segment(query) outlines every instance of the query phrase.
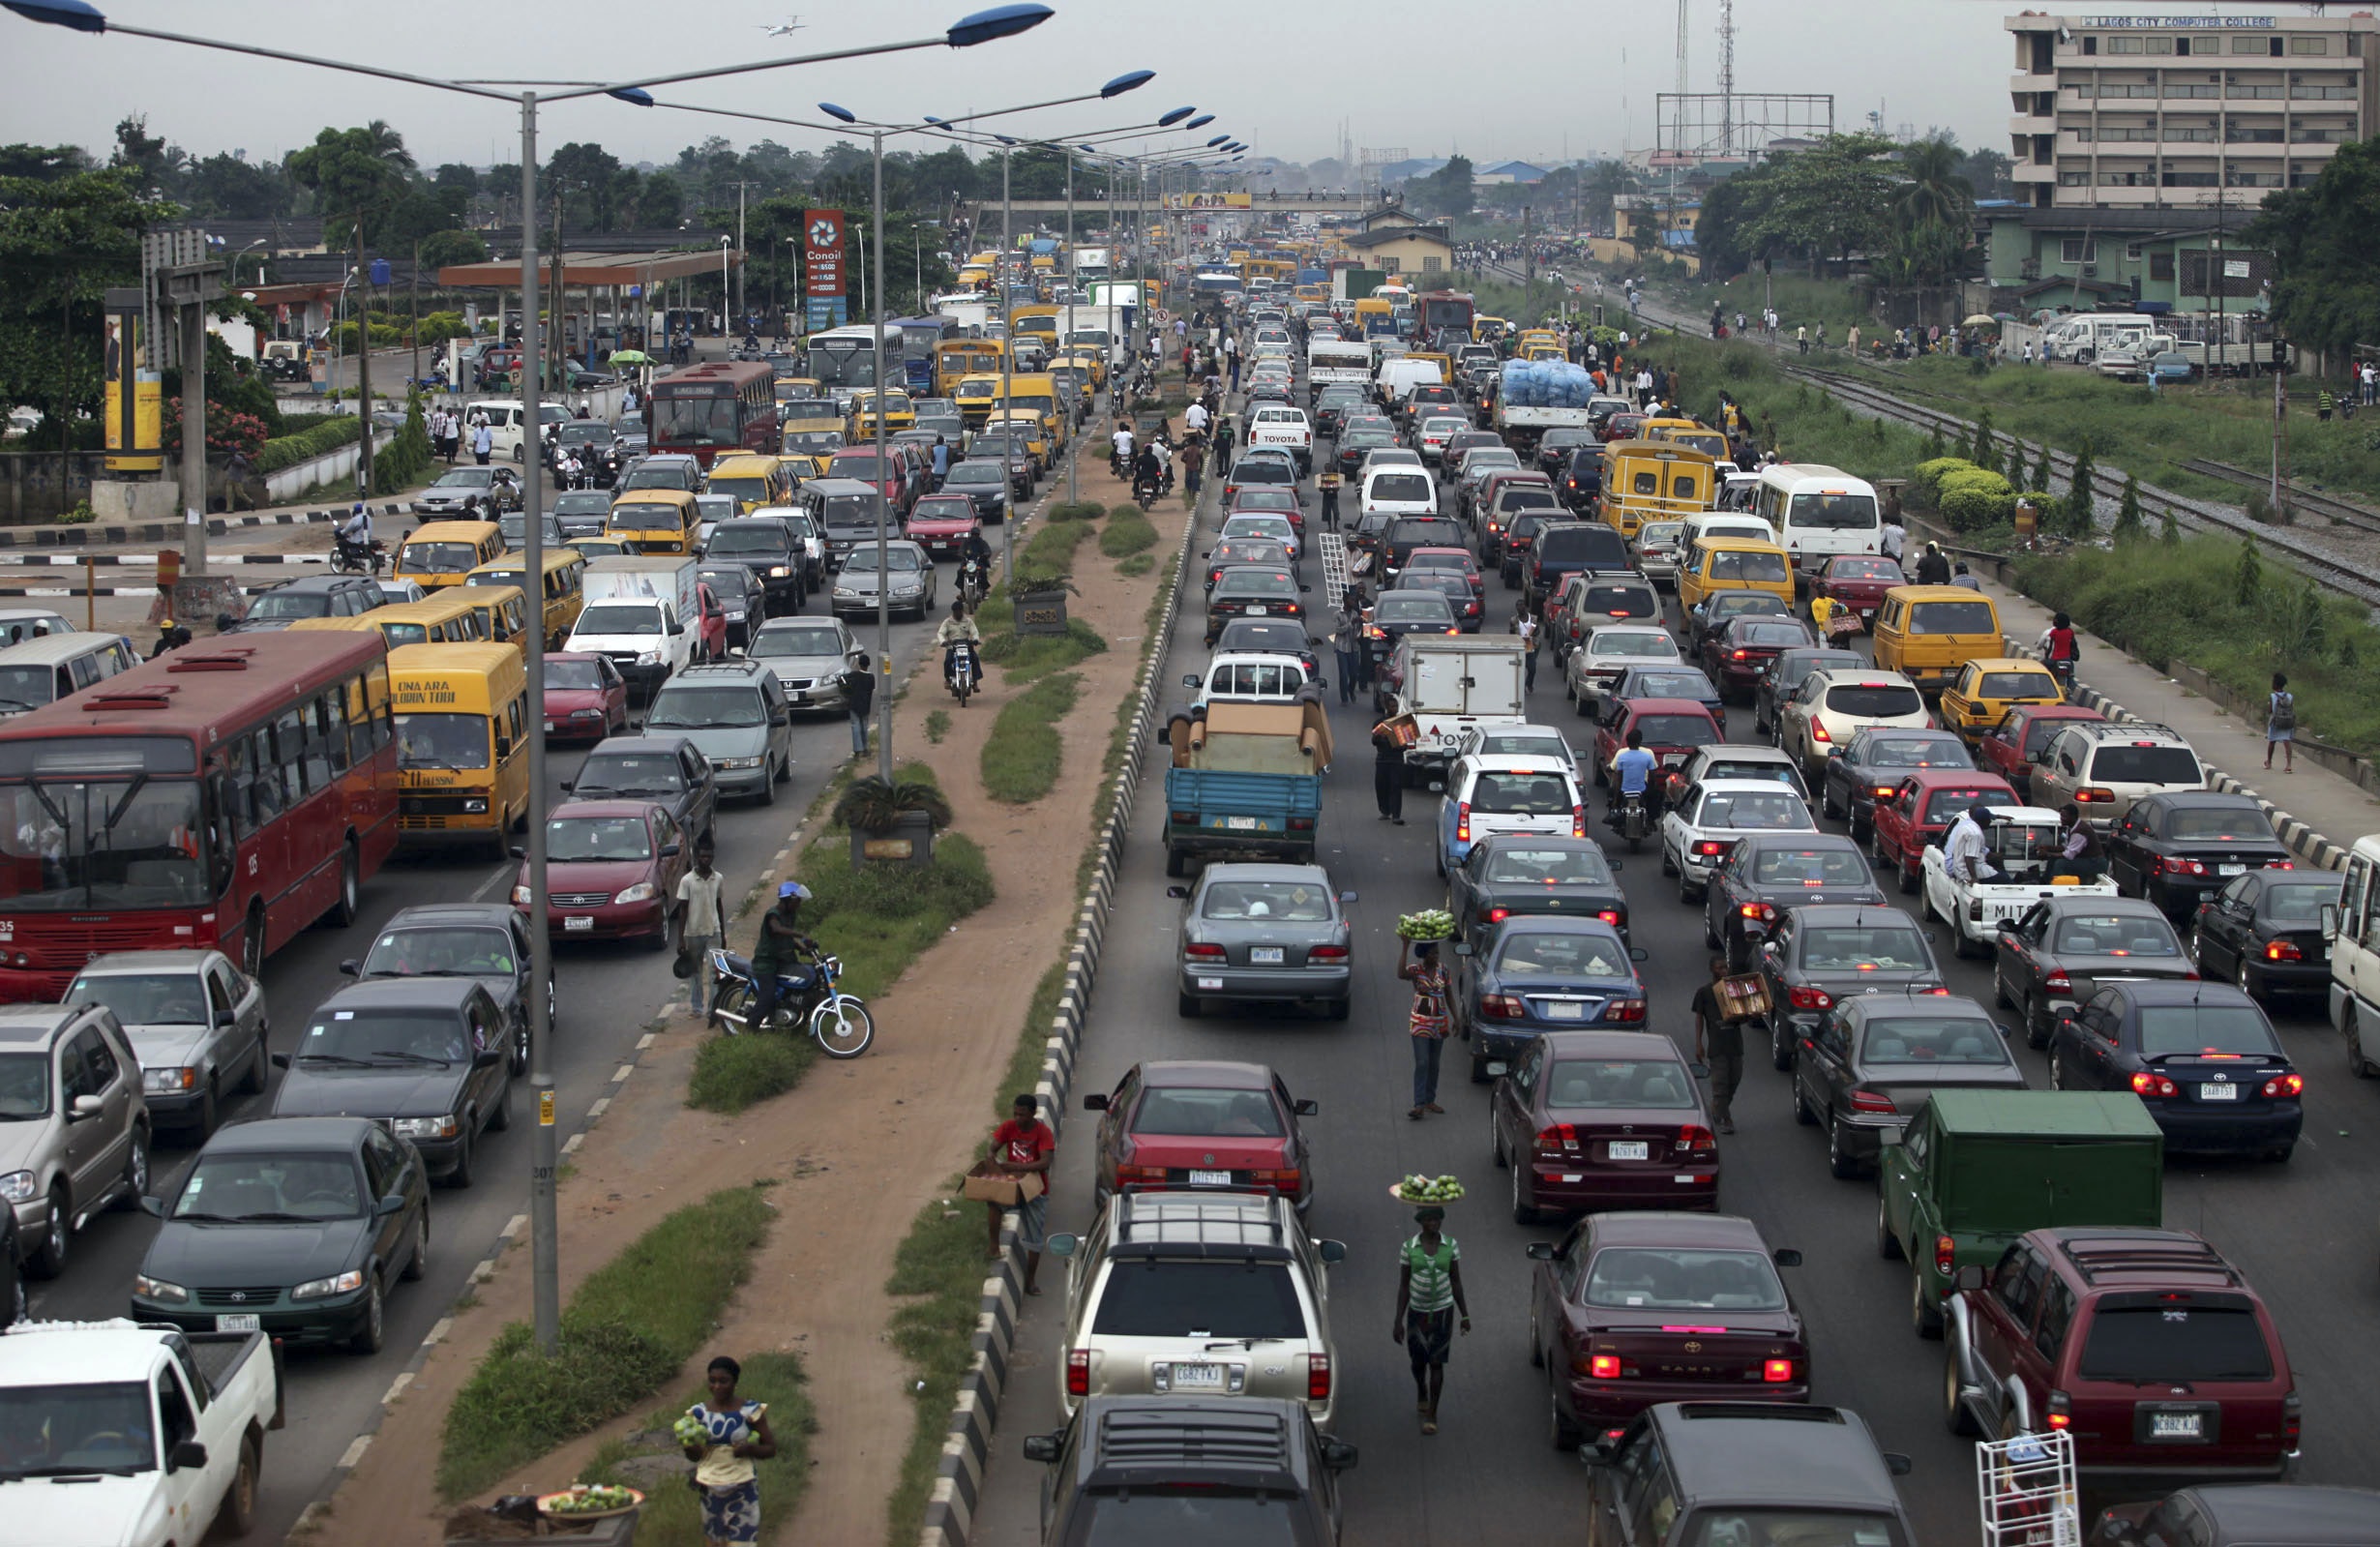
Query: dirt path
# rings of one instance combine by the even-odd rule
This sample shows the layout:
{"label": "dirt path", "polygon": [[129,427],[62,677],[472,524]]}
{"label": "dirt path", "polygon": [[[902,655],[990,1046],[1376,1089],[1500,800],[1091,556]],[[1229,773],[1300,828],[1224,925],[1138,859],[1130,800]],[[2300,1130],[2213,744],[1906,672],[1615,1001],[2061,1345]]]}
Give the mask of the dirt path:
{"label": "dirt path", "polygon": [[[1058,727],[1066,757],[1053,791],[1031,807],[1003,806],[983,793],[977,759],[997,713],[1017,692],[997,679],[965,711],[953,708],[931,660],[896,714],[896,748],[933,766],[953,805],[956,828],[983,846],[998,895],[992,907],[965,921],[873,1006],[880,1036],[867,1057],[848,1063],[818,1062],[797,1089],[731,1119],[685,1109],[681,1093],[701,1032],[680,1022],[658,1037],[639,1072],[580,1146],[559,1195],[564,1296],[599,1263],[589,1243],[626,1244],[674,1207],[761,1175],[780,1180],[769,1199],[784,1213],[716,1339],[683,1372],[689,1383],[713,1353],[790,1349],[806,1356],[818,1420],[813,1462],[832,1486],[812,1488],[786,1541],[877,1543],[913,1422],[903,1364],[884,1335],[889,1306],[881,1289],[914,1210],[976,1155],[989,1130],[993,1084],[1005,1070],[1038,977],[1057,954],[1076,904],[1074,860],[1087,830],[1116,707],[1137,681],[1145,609],[1187,517],[1176,499],[1151,513],[1160,534],[1152,575],[1123,580],[1090,538],[1078,552],[1076,611],[1109,640],[1109,652],[1083,661],[1079,705]],[[442,1515],[431,1493],[442,1413],[502,1324],[530,1315],[526,1252],[512,1249],[406,1390],[335,1501],[329,1529],[340,1540],[434,1544]],[[564,1483],[620,1421],[491,1488],[490,1496]],[[1080,470],[1082,496],[1114,505],[1127,494],[1092,457]],[[940,746],[926,742],[923,721],[942,707],[951,723]]]}

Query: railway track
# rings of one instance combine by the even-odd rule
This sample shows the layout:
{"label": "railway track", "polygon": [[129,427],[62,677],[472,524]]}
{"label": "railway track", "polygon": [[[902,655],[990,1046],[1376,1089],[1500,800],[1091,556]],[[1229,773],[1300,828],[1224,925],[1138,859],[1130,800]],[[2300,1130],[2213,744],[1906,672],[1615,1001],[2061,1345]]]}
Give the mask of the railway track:
{"label": "railway track", "polygon": [[[2380,515],[2369,508],[2293,486],[2286,492],[2286,503],[2294,509],[2324,517],[2335,523],[2380,534]],[[2203,460],[2192,460],[2180,463],[2186,470],[2241,487],[2262,490],[2270,488],[2270,476],[2227,463]]]}

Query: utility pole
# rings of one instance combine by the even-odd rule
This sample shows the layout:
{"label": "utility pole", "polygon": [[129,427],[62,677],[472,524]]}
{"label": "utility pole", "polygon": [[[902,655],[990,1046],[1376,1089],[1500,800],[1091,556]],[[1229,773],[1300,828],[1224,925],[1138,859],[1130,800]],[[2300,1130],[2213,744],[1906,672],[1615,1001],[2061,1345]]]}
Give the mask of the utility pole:
{"label": "utility pole", "polygon": [[410,298],[409,303],[410,318],[411,363],[406,395],[409,399],[421,377],[419,367],[419,280],[421,241],[417,235],[413,245],[412,265],[409,280]]}
{"label": "utility pole", "polygon": [[[995,283],[998,290],[1002,319],[1001,400],[1004,406],[1011,393],[1015,348],[1010,263],[1013,253],[1011,177],[1011,144],[1003,140],[1001,151],[1002,174],[1002,251],[993,267]],[[1014,530],[1016,520],[1013,480],[1008,473],[1009,460],[1014,454],[1013,431],[1004,429],[1001,439],[1002,488],[1002,545],[1001,575],[1014,594]]]}
{"label": "utility pole", "polygon": [[[747,302],[748,265],[745,229],[747,190],[757,184],[747,181],[738,181],[738,218],[735,246],[740,265],[735,275],[736,310],[739,324],[748,312]],[[723,291],[723,309],[726,304],[726,297]]]}
{"label": "utility pole", "polygon": [[[554,248],[550,260],[550,298],[547,304],[555,313],[548,332],[552,365],[550,381],[558,385],[563,379],[562,366],[565,356],[562,321],[565,299],[565,258],[562,236],[563,227],[564,191],[557,179],[554,188]],[[543,441],[542,424],[530,420],[525,422],[526,446],[542,453]],[[545,369],[542,359],[538,368]]]}
{"label": "utility pole", "polygon": [[[373,456],[373,429],[371,406],[372,393],[370,378],[370,276],[365,266],[362,214],[356,215],[354,234],[357,271],[364,283],[363,302],[356,314],[359,342],[357,412],[362,421],[357,480],[358,501],[369,499],[374,491],[372,485]],[[201,318],[199,339],[201,362],[203,358],[203,322]],[[200,509],[203,513],[203,482],[201,486]],[[185,434],[186,455],[189,437]]]}

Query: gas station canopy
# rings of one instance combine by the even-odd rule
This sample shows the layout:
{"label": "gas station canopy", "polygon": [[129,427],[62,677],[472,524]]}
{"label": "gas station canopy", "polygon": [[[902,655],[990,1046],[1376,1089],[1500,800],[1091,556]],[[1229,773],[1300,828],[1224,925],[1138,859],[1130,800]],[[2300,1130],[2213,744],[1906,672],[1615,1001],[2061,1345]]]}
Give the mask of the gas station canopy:
{"label": "gas station canopy", "polygon": [[[647,285],[669,280],[719,272],[722,253],[716,246],[706,251],[629,253],[566,251],[562,255],[562,284],[571,288]],[[443,266],[438,270],[438,284],[448,287],[518,288],[521,269],[517,256],[512,260]],[[539,276],[542,283],[552,283],[552,253],[540,253]],[[741,262],[741,255],[730,251],[726,257],[730,265]]]}

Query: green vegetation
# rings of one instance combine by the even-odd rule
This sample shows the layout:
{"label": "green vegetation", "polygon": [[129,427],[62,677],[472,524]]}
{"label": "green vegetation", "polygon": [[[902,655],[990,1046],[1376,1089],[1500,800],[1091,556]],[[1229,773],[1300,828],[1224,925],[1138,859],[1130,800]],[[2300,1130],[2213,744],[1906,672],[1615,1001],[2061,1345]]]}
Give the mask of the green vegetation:
{"label": "green vegetation", "polygon": [[880,832],[890,828],[910,814],[923,813],[937,829],[948,826],[953,817],[950,807],[933,776],[915,779],[900,777],[897,769],[895,778],[889,782],[877,774],[852,780],[839,795],[830,810],[830,821],[842,827]]}
{"label": "green vegetation", "polygon": [[815,896],[802,909],[803,924],[823,948],[844,963],[843,990],[867,999],[882,995],[921,953],[959,920],[991,903],[995,891],[981,848],[961,834],[945,832],[936,838],[933,861],[923,866],[895,863],[849,864],[848,832],[836,827],[806,847],[796,872]]}
{"label": "green vegetation", "polygon": [[2380,661],[2380,635],[2358,604],[2320,593],[2311,580],[2262,559],[2251,542],[2193,536],[2175,542],[2128,542],[2113,552],[2085,547],[2066,555],[2021,558],[2015,566],[2019,585],[2045,606],[2066,610],[2083,627],[2161,670],[2183,661],[2254,701],[2268,691],[2271,672],[2285,669],[2298,703],[2300,735],[2367,755],[2380,750],[2380,699],[2372,692],[2369,665]]}
{"label": "green vegetation", "polygon": [[[679,1405],[653,1413],[643,1431],[604,1444],[581,1472],[578,1482],[640,1488],[647,1499],[635,1523],[640,1547],[704,1547],[700,1497],[677,1481],[686,1464],[670,1434],[670,1424],[705,1393],[698,1386]],[[770,1430],[777,1443],[777,1456],[755,1464],[763,1502],[760,1541],[777,1539],[796,1514],[810,1479],[810,1442],[818,1427],[800,1356],[774,1351],[739,1356],[738,1397],[766,1403]]]}
{"label": "green vegetation", "polygon": [[1044,524],[1014,557],[1015,588],[1027,590],[1061,583],[1071,575],[1076,549],[1092,534],[1092,528],[1083,521]]}
{"label": "green vegetation", "polygon": [[1052,524],[1095,521],[1105,514],[1105,509],[1095,500],[1060,501],[1051,505],[1045,516],[1045,521]]}
{"label": "green vegetation", "polygon": [[795,1086],[818,1055],[817,1045],[810,1037],[749,1034],[712,1037],[699,1049],[685,1097],[686,1106],[732,1116]]}
{"label": "green vegetation", "polygon": [[299,432],[266,440],[254,460],[255,470],[260,474],[275,472],[327,453],[361,438],[363,420],[360,415],[336,415]]}
{"label": "green vegetation", "polygon": [[1143,552],[1123,560],[1116,565],[1116,574],[1128,578],[1137,578],[1148,574],[1154,567],[1154,555]]}
{"label": "green vegetation", "polygon": [[891,1337],[910,1365],[915,1421],[899,1482],[889,1503],[887,1547],[904,1547],[917,1540],[960,1383],[970,1365],[981,1288],[986,1277],[983,1205],[960,1198],[958,1177],[945,1184],[944,1196],[925,1204],[899,1248],[884,1293],[902,1301],[891,1318]]}
{"label": "green vegetation", "polygon": [[[1855,284],[1845,280],[1813,280],[1805,275],[1778,273],[1769,277],[1754,272],[1738,274],[1723,282],[1690,280],[1652,286],[1703,324],[1714,307],[1720,310],[1732,334],[1737,312],[1742,312],[1749,330],[1758,332],[1765,304],[1773,306],[1780,317],[1780,339],[1792,341],[1798,328],[1807,325],[1814,331],[1823,324],[1830,342],[1842,342],[1853,326],[1861,328],[1863,339],[1874,333],[1878,326]],[[1624,303],[1607,310],[1607,317],[1625,315]],[[1607,295],[1616,299],[1618,292],[1607,284]]]}
{"label": "green vegetation", "polygon": [[529,1324],[512,1322],[499,1334],[446,1414],[436,1479],[439,1495],[449,1501],[481,1491],[508,1473],[630,1409],[658,1390],[713,1331],[728,1300],[744,1280],[774,1213],[758,1186],[728,1189],[669,1214],[581,1283],[562,1316],[558,1348],[551,1357],[539,1353]]}
{"label": "green vegetation", "polygon": [[1100,535],[1100,548],[1105,556],[1121,559],[1144,551],[1157,545],[1159,535],[1153,524],[1136,506],[1120,507],[1110,525]]}
{"label": "green vegetation", "polygon": [[1049,967],[1038,981],[1021,1027],[1007,1071],[993,1096],[993,1109],[997,1118],[1004,1121],[1010,1115],[1010,1105],[1016,1093],[1032,1091],[1038,1082],[1050,1031],[1064,987],[1064,964],[1062,957]]}
{"label": "green vegetation", "polygon": [[981,772],[988,791],[997,799],[1010,804],[1026,804],[1045,796],[1055,785],[1062,763],[1062,743],[1055,728],[1078,699],[1082,678],[1070,671],[1044,677],[1001,709],[980,757]]}
{"label": "green vegetation", "polygon": [[948,711],[937,708],[929,712],[924,723],[924,733],[930,743],[938,745],[946,736],[951,723]]}
{"label": "green vegetation", "polygon": [[985,624],[982,656],[986,663],[1002,667],[1005,680],[1013,685],[1026,684],[1073,666],[1089,656],[1104,653],[1109,647],[1104,638],[1086,621],[1070,616],[1065,636],[1021,636],[1015,632],[1012,610],[1003,609],[996,624]]}

